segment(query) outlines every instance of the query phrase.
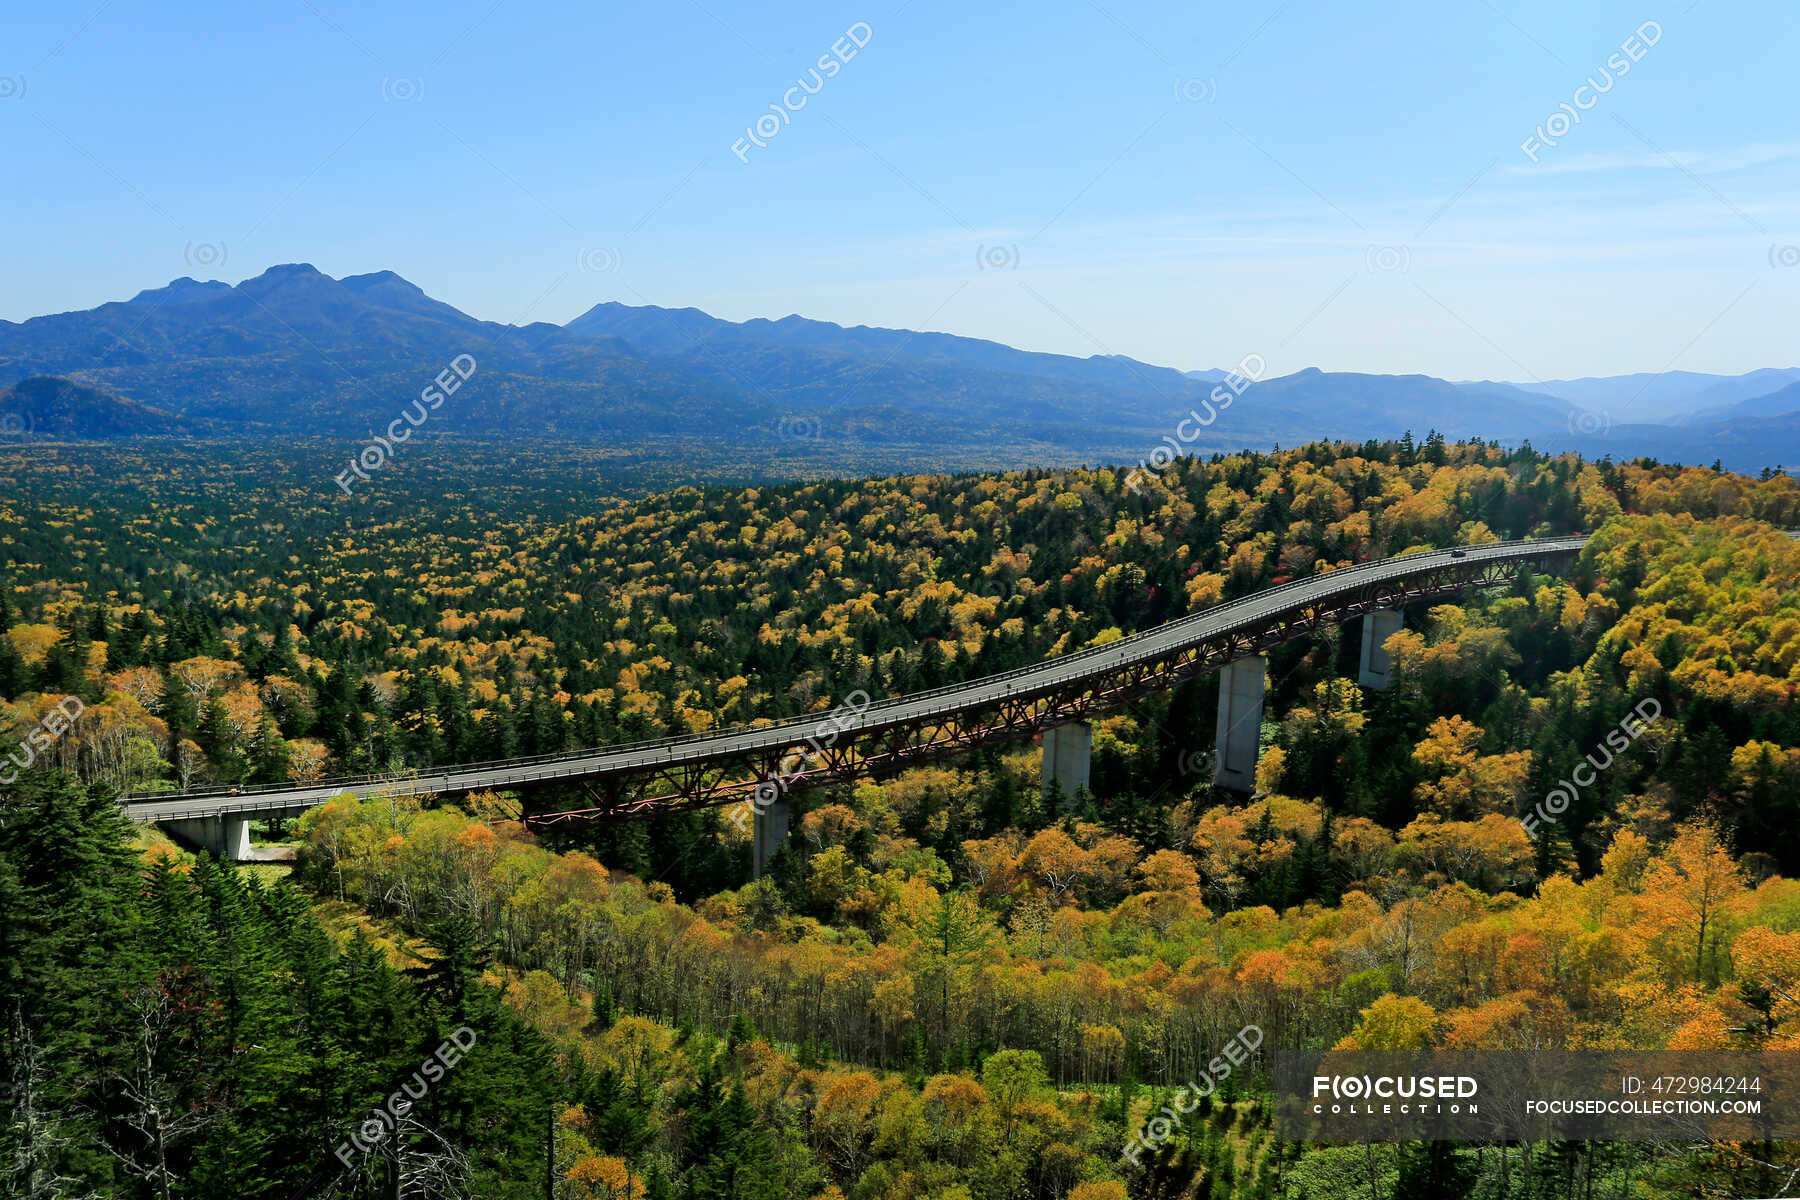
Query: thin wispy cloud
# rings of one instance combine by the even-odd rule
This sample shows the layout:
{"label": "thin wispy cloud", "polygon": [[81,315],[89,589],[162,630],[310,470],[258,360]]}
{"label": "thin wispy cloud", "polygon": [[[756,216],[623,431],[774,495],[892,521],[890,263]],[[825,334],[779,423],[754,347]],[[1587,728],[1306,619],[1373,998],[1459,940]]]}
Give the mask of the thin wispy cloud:
{"label": "thin wispy cloud", "polygon": [[1517,176],[1587,174],[1623,171],[1658,170],[1687,170],[1702,174],[1717,175],[1758,167],[1800,161],[1800,144],[1752,144],[1699,151],[1671,151],[1667,156],[1648,150],[1635,150],[1610,153],[1577,154],[1545,159],[1539,163],[1515,163],[1507,166],[1507,174]]}

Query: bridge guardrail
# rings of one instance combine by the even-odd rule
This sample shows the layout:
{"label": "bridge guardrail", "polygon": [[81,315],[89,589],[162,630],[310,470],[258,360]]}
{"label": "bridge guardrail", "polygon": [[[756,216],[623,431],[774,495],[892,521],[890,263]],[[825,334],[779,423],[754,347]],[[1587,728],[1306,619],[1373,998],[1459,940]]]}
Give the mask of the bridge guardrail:
{"label": "bridge guardrail", "polygon": [[[1115,641],[969,681],[871,703],[861,714],[858,729],[880,724],[871,715],[943,696],[966,694],[1011,679],[1057,670],[1043,679],[1046,686],[1069,682],[1071,676],[1059,669],[1116,655],[1123,660],[1146,643],[1247,610],[1268,611],[1268,601],[1327,581],[1369,575],[1369,582],[1411,574],[1425,559],[1462,550],[1466,559],[1511,558],[1514,550],[1554,553],[1578,549],[1587,542],[1587,534],[1540,539],[1516,539],[1379,559],[1291,580]],[[683,735],[525,757],[385,773],[234,788],[217,786],[170,794],[151,793],[119,798],[119,804],[131,807],[193,799],[245,799],[302,791],[373,788],[427,775],[453,776],[633,755],[712,742],[737,742],[743,752],[793,743],[785,734],[814,727],[828,714],[811,713],[760,724],[734,726],[700,735]],[[953,712],[960,706],[952,705],[910,714],[913,718]],[[552,777],[583,772],[564,772]]]}

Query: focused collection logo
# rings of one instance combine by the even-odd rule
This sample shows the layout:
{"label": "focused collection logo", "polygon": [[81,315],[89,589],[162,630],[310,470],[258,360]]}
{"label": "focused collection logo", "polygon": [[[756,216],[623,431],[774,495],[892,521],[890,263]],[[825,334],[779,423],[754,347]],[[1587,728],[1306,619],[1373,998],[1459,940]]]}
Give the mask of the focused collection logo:
{"label": "focused collection logo", "polygon": [[1475,1077],[1464,1075],[1351,1075],[1313,1076],[1311,1089],[1313,1113],[1340,1115],[1370,1114],[1393,1115],[1478,1113],[1478,1105],[1469,1102],[1478,1094],[1479,1084]]}

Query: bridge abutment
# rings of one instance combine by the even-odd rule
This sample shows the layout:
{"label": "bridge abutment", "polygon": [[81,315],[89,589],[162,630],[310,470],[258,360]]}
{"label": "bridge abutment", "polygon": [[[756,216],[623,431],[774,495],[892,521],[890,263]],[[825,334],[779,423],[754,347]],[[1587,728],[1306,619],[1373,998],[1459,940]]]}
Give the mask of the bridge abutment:
{"label": "bridge abutment", "polygon": [[787,843],[790,820],[789,799],[783,791],[766,803],[759,801],[753,805],[753,878],[760,880],[776,855]]}
{"label": "bridge abutment", "polygon": [[165,829],[198,848],[209,851],[219,858],[238,862],[249,861],[252,857],[248,816],[222,815],[160,822]]}
{"label": "bridge abutment", "polygon": [[1362,620],[1359,683],[1362,687],[1375,690],[1385,689],[1391,682],[1392,659],[1384,648],[1385,641],[1404,626],[1403,613],[1399,610],[1380,610],[1365,614]]}
{"label": "bridge abutment", "polygon": [[1042,787],[1047,794],[1056,788],[1066,800],[1072,800],[1079,791],[1090,787],[1091,770],[1092,726],[1085,721],[1077,721],[1045,729],[1042,735]]}
{"label": "bridge abutment", "polygon": [[1232,661],[1221,671],[1216,731],[1215,786],[1246,792],[1254,790],[1262,720],[1267,660],[1260,654]]}

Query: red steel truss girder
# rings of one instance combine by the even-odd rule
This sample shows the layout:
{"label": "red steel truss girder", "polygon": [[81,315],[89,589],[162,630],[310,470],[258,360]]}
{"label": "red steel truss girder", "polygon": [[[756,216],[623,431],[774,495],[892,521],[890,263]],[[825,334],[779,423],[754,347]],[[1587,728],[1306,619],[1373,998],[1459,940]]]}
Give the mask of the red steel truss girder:
{"label": "red steel truss girder", "polygon": [[1572,557],[1568,552],[1550,552],[1529,559],[1440,566],[1410,577],[1272,614],[1258,625],[1235,629],[1158,657],[1100,669],[1090,676],[980,706],[937,715],[915,726],[849,732],[829,745],[809,748],[801,744],[669,770],[655,769],[624,777],[623,795],[615,805],[526,817],[534,825],[629,819],[726,805],[784,793],[849,782],[1036,736],[1049,727],[1114,710],[1283,643],[1307,637],[1369,613],[1449,597],[1471,590],[1505,586],[1526,573],[1550,573]]}

